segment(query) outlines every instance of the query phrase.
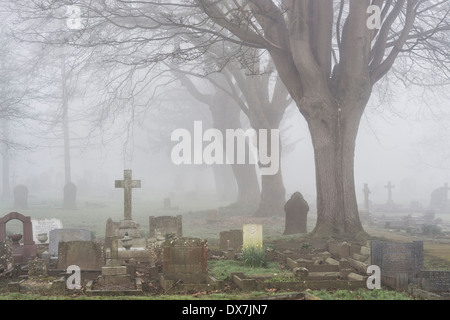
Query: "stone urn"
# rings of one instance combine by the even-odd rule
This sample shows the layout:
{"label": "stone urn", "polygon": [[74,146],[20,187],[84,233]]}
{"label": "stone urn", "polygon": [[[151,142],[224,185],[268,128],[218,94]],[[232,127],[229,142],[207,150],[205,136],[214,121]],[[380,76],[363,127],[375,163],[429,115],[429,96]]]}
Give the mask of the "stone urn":
{"label": "stone urn", "polygon": [[37,238],[40,243],[43,244],[48,240],[48,234],[46,233],[41,233],[37,235]]}
{"label": "stone urn", "polygon": [[124,238],[121,239],[122,243],[122,245],[126,250],[130,250],[130,248],[131,248],[133,244],[132,243],[132,239],[133,241],[132,237],[129,236],[127,232],[124,237]]}
{"label": "stone urn", "polygon": [[19,246],[20,244],[19,242],[22,238],[22,234],[11,234],[13,235],[9,235],[8,238],[12,240],[13,244],[13,246]]}

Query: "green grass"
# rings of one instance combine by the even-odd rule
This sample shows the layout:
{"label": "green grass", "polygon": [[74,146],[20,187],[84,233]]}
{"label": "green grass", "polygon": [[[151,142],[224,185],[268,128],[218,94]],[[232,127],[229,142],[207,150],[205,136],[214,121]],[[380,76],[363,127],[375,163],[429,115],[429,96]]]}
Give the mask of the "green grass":
{"label": "green grass", "polygon": [[381,289],[377,290],[359,289],[354,291],[344,290],[339,290],[331,292],[326,290],[314,291],[310,291],[308,292],[324,300],[414,300],[411,296],[406,293],[387,290]]}
{"label": "green grass", "polygon": [[209,272],[218,280],[222,280],[231,279],[230,274],[234,272],[240,272],[246,275],[264,275],[273,274],[271,275],[291,274],[291,272],[287,270],[282,270],[277,262],[268,262],[266,268],[256,268],[250,267],[245,265],[243,261],[226,260],[213,260],[208,262]]}
{"label": "green grass", "polygon": [[53,296],[47,296],[35,294],[26,294],[18,293],[0,294],[0,301],[5,300],[144,300],[148,301],[167,300],[196,300],[194,301],[203,300],[245,300],[263,298],[282,294],[286,294],[289,292],[262,292],[258,291],[252,292],[242,292],[238,291],[234,293],[202,293],[190,295],[187,294],[183,295],[178,294],[170,295],[155,295],[133,296],[89,296],[81,294],[68,295],[66,296],[61,295]]}

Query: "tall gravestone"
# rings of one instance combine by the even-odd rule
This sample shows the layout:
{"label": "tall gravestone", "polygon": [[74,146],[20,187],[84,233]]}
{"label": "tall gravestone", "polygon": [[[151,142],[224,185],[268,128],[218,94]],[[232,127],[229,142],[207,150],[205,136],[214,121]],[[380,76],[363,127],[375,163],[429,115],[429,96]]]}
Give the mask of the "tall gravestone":
{"label": "tall gravestone", "polygon": [[253,247],[253,246],[262,248],[263,244],[263,229],[262,225],[258,224],[247,224],[243,225],[243,247]]}
{"label": "tall gravestone", "polygon": [[307,215],[309,211],[309,206],[303,196],[300,192],[295,192],[291,197],[285,204],[284,209],[286,214],[284,235],[303,233],[307,233]]}
{"label": "tall gravestone", "polygon": [[51,230],[58,229],[62,229],[63,225],[60,219],[53,218],[49,219],[33,219],[31,220],[32,224],[33,232],[33,240],[37,243],[41,243],[38,238],[38,235],[43,234],[47,234],[47,240],[43,242],[45,243],[49,243],[49,233]]}
{"label": "tall gravestone", "polygon": [[77,189],[76,185],[72,182],[68,182],[64,187],[64,189],[63,208],[72,210],[77,209],[76,198],[77,193]]}
{"label": "tall gravestone", "polygon": [[382,283],[392,281],[393,286],[398,286],[399,279],[404,279],[405,283],[401,286],[404,286],[422,270],[424,265],[423,254],[423,241],[414,241],[410,243],[405,243],[386,241],[371,241],[371,264],[379,266],[381,271]]}
{"label": "tall gravestone", "polygon": [[19,210],[28,208],[28,188],[24,185],[19,184],[15,187],[13,191],[14,197],[14,209]]}
{"label": "tall gravestone", "polygon": [[32,228],[31,217],[23,215],[17,212],[11,212],[0,219],[0,242],[6,241],[6,224],[11,220],[16,219],[22,222],[23,226],[23,244],[13,249],[13,259],[14,263],[23,262],[27,261],[29,259],[36,257],[37,253],[37,247],[33,239],[33,232]]}
{"label": "tall gravestone", "polygon": [[124,219],[120,221],[120,223],[115,235],[120,238],[123,238],[127,234],[134,239],[137,238],[141,238],[141,233],[138,224],[132,220],[132,188],[141,188],[141,180],[132,180],[132,170],[124,170],[124,180],[115,180],[115,188],[122,188],[124,191]]}

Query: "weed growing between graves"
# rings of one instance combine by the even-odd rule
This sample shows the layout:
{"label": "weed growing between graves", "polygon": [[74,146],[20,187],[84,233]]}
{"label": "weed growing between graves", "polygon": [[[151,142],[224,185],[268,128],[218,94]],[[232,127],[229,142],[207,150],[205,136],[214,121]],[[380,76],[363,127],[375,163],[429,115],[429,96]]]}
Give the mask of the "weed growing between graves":
{"label": "weed growing between graves", "polygon": [[224,280],[231,279],[230,274],[236,272],[243,273],[247,275],[258,274],[266,274],[279,275],[284,274],[289,275],[293,272],[281,269],[279,264],[275,262],[268,262],[265,268],[256,268],[250,267],[245,265],[243,261],[228,260],[215,260],[213,261],[208,261],[208,266],[210,274],[219,280]]}
{"label": "weed growing between graves", "polygon": [[308,292],[323,300],[413,300],[415,299],[406,293],[381,289],[377,290],[359,289],[354,291],[344,290],[329,291],[325,290],[311,291]]}

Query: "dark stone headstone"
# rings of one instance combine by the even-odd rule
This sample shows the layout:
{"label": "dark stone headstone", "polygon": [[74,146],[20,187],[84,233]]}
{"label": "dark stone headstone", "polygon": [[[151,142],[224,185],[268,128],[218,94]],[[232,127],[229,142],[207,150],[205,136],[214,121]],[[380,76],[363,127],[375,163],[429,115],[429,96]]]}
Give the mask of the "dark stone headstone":
{"label": "dark stone headstone", "polygon": [[14,208],[17,209],[27,209],[28,207],[28,201],[27,203],[28,195],[28,188],[24,185],[17,185],[14,189],[13,191],[14,195]]}
{"label": "dark stone headstone", "polygon": [[77,207],[76,202],[77,188],[75,184],[71,182],[68,182],[64,187],[64,191],[63,208],[66,209],[76,209]]}
{"label": "dark stone headstone", "polygon": [[421,271],[419,275],[421,285],[422,289],[434,292],[450,292],[450,271],[433,270],[427,271]]}
{"label": "dark stone headstone", "polygon": [[92,241],[70,241],[66,242],[59,242],[58,249],[58,269],[67,269],[67,267],[71,265],[75,265],[79,266],[81,270],[101,270],[103,265],[103,261],[102,248],[100,244]]}
{"label": "dark stone headstone", "polygon": [[219,246],[220,250],[224,251],[231,250],[238,250],[242,247],[243,243],[243,230],[231,230],[227,231],[224,231],[220,232],[219,237]]}
{"label": "dark stone headstone", "polygon": [[416,277],[423,267],[424,260],[423,259],[423,241],[414,241],[410,243],[403,243],[383,241],[371,241],[371,264],[379,266],[381,271],[382,281],[384,277],[398,278],[398,275],[406,274],[409,279]]}
{"label": "dark stone headstone", "polygon": [[308,203],[304,200],[303,195],[299,192],[295,192],[291,197],[286,203],[284,208],[286,214],[284,235],[294,234],[299,233],[307,233],[307,216],[309,209]]}
{"label": "dark stone headstone", "polygon": [[203,275],[207,273],[207,250],[206,241],[195,238],[179,238],[177,239],[170,239],[165,241],[163,245],[163,271],[165,278],[173,280],[180,279],[188,281],[195,281],[196,278],[200,279]]}

